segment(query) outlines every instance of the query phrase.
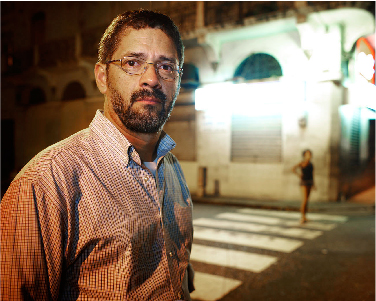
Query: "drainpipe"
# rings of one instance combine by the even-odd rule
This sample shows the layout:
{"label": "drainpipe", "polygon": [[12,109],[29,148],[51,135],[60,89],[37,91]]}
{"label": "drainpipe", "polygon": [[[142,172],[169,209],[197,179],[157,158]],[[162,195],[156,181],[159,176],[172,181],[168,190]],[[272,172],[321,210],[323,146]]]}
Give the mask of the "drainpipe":
{"label": "drainpipe", "polygon": [[[345,157],[341,146],[342,144],[341,138],[342,140],[343,136],[341,133],[337,154],[338,156],[337,165],[338,163],[338,194],[337,201],[345,201],[347,192],[345,188],[348,183],[348,172],[346,166],[348,162],[343,161],[347,156],[347,153]],[[346,52],[344,48],[345,36],[345,28],[344,24],[339,24],[340,31],[341,37],[341,80],[340,80],[342,100],[341,105],[348,104],[348,91],[345,85],[346,78],[348,75],[348,62],[351,54]],[[341,113],[339,116],[339,122],[341,122]]]}

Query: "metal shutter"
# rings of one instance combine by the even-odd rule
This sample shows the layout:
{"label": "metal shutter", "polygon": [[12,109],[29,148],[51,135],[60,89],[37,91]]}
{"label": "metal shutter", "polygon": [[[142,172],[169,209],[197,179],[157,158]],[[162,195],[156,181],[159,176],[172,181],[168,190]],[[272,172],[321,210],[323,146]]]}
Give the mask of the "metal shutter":
{"label": "metal shutter", "polygon": [[273,116],[246,116],[232,115],[232,123],[231,156],[232,162],[261,163],[277,163],[282,161],[282,121],[281,115]]}

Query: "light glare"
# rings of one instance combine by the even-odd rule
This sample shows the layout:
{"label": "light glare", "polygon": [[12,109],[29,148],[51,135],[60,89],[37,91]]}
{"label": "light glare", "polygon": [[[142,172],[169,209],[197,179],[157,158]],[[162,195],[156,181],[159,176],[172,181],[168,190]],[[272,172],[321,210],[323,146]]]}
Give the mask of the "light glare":
{"label": "light glare", "polygon": [[268,82],[246,83],[237,84],[229,83],[220,83],[208,85],[197,89],[195,93],[195,106],[196,110],[209,111],[215,113],[230,114],[252,116],[271,116],[280,115],[286,105],[298,104],[304,100],[305,94],[305,87],[304,82],[292,81],[270,81]]}

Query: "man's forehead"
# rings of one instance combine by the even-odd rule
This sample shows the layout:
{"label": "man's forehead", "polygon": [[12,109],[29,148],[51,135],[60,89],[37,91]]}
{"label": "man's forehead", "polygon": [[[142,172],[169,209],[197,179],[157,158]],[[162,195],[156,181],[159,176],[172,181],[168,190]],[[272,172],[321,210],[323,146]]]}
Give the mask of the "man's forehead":
{"label": "man's forehead", "polygon": [[162,55],[178,59],[176,47],[173,40],[164,32],[160,29],[154,28],[145,28],[141,29],[127,28],[119,34],[118,46],[117,52],[131,52],[140,53],[143,51],[151,50],[154,51],[162,51],[161,56]]}

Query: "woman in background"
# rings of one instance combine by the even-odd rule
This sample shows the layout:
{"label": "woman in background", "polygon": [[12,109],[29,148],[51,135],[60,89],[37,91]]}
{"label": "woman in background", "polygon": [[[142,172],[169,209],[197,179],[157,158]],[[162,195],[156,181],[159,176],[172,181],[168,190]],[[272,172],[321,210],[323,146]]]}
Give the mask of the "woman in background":
{"label": "woman in background", "polygon": [[306,215],[310,193],[313,187],[315,189],[314,183],[313,172],[314,168],[311,162],[312,154],[311,150],[307,149],[303,151],[303,161],[293,167],[293,172],[300,177],[300,184],[302,191],[301,219],[301,224],[305,223],[307,222]]}

